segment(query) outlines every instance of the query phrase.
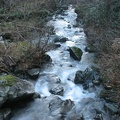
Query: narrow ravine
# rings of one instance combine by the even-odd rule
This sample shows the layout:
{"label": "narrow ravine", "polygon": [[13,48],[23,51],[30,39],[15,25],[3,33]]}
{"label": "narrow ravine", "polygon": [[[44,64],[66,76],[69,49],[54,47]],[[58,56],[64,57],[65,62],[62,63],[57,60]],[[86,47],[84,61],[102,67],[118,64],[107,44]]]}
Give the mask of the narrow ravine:
{"label": "narrow ravine", "polygon": [[[48,65],[46,65],[44,69],[40,72],[40,76],[35,85],[35,91],[39,93],[42,97],[39,99],[37,99],[33,102],[29,104],[24,108],[20,110],[16,111],[16,113],[11,120],[83,120],[108,120],[110,119],[104,109],[104,100],[100,100],[98,96],[99,93],[102,88],[100,85],[96,86],[91,83],[89,83],[89,89],[85,90],[81,84],[76,84],[74,83],[75,75],[78,70],[84,71],[87,69],[91,70],[91,67],[96,65],[93,63],[94,58],[94,54],[92,53],[85,52],[85,48],[87,45],[86,40],[86,36],[82,27],[82,24],[78,26],[76,21],[77,15],[73,7],[69,6],[68,10],[64,11],[62,14],[53,16],[53,19],[47,23],[49,26],[53,26],[55,34],[50,36],[52,40],[56,40],[56,44],[60,46],[54,50],[52,50],[46,53],[52,58],[52,63]],[[74,46],[75,46],[81,49],[83,53],[80,61],[76,60],[75,60],[71,57],[68,48]],[[59,41],[57,41],[56,36],[59,37],[66,38],[67,40],[63,42]]]}

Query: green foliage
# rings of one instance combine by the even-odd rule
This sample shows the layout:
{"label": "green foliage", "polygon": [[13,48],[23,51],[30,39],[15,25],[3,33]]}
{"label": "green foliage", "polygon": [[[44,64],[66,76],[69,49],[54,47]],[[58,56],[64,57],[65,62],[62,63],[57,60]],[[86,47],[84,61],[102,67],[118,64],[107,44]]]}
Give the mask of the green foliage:
{"label": "green foliage", "polygon": [[98,26],[101,27],[110,27],[119,29],[120,27],[120,4],[119,0],[109,0],[109,4],[104,0],[100,0],[102,1],[94,2],[91,4],[85,4],[80,6],[76,8],[76,12],[78,13],[78,17],[81,19],[83,19],[83,20],[86,25],[93,24],[98,27]]}
{"label": "green foliage", "polygon": [[1,76],[0,79],[0,86],[10,86],[14,85],[17,81],[17,78],[11,75],[4,75],[6,76]]}

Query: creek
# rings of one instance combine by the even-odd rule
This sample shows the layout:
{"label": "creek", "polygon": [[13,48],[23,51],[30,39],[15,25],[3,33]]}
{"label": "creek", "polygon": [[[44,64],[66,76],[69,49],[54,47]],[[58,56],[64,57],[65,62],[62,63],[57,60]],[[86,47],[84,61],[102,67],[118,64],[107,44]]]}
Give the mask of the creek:
{"label": "creek", "polygon": [[[54,15],[52,20],[48,22],[49,27],[53,25],[55,34],[51,36],[51,40],[55,39],[55,36],[67,38],[68,39],[66,42],[62,42],[58,41],[57,44],[61,45],[60,46],[54,50],[50,50],[50,51],[46,53],[51,57],[52,61],[52,63],[46,65],[42,71],[41,70],[39,78],[37,81],[35,85],[35,91],[39,93],[41,96],[40,100],[39,98],[30,103],[25,107],[16,111],[15,115],[13,116],[11,120],[108,120],[110,119],[108,115],[105,111],[104,109],[104,105],[105,101],[100,99],[98,95],[102,88],[101,85],[97,86],[95,86],[91,83],[89,83],[89,89],[85,90],[81,84],[75,84],[74,81],[75,75],[78,70],[84,71],[87,68],[91,69],[91,66],[95,66],[94,62],[94,55],[93,53],[85,52],[85,47],[87,46],[86,37],[86,36],[82,27],[82,25],[77,25],[76,18],[77,18],[77,14],[75,13],[75,9],[71,6],[69,6],[68,10],[65,10],[62,14],[56,15]],[[71,46],[75,46],[81,49],[83,53],[80,61],[76,60],[73,59],[70,55],[69,50],[68,52],[69,47],[73,47]]]}

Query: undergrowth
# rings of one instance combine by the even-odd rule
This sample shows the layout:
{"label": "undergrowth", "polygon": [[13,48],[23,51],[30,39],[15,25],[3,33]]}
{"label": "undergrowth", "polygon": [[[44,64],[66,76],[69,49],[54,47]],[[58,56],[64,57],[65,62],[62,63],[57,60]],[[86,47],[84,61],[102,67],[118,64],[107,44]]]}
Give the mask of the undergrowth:
{"label": "undergrowth", "polygon": [[94,44],[97,50],[96,57],[97,64],[99,65],[101,73],[105,79],[103,82],[103,83],[105,87],[110,86],[111,86],[111,95],[112,97],[110,99],[115,102],[120,103],[120,59],[120,15],[120,1],[118,0],[100,0],[96,1],[94,0],[91,2],[85,2],[82,4],[77,5],[76,10],[76,11],[78,14],[78,21],[81,21],[83,24],[84,25],[86,34],[88,38],[87,37],[88,44]]}

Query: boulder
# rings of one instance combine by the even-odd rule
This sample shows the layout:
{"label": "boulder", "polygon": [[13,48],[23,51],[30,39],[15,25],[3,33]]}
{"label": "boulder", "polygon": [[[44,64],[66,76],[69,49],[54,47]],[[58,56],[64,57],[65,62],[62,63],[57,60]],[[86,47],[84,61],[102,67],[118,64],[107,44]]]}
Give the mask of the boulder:
{"label": "boulder", "polygon": [[89,45],[85,47],[85,51],[88,52],[92,53],[97,51],[96,50],[96,49],[94,45]]}
{"label": "boulder", "polygon": [[93,84],[96,85],[100,85],[101,81],[99,74],[95,71],[91,69],[88,68],[84,71],[80,71],[80,70],[76,72],[74,82],[76,84],[83,84],[83,85],[85,89],[89,88],[89,86]]}
{"label": "boulder", "polygon": [[64,89],[61,85],[57,84],[58,85],[54,85],[50,90],[50,94],[51,93],[55,95],[58,95],[63,96],[64,90]]}
{"label": "boulder", "polygon": [[55,48],[61,47],[61,45],[56,43],[55,46]]}
{"label": "boulder", "polygon": [[64,42],[69,41],[69,39],[65,37],[62,38],[58,41],[60,42]]}
{"label": "boulder", "polygon": [[65,37],[61,37],[56,35],[54,39],[52,40],[56,43],[57,42],[65,42],[69,40],[69,39]]}
{"label": "boulder", "polygon": [[99,101],[99,100],[96,101],[92,98],[91,98],[87,97],[89,98],[84,98],[79,102],[76,104],[75,105],[71,110],[66,116],[66,119],[64,120],[110,120],[109,116],[108,115],[104,110],[104,105],[103,101]]}
{"label": "boulder", "polygon": [[83,53],[81,49],[76,47],[69,47],[70,56],[74,59],[79,61],[79,59],[80,61]]}
{"label": "boulder", "polygon": [[11,114],[11,110],[8,108],[3,108],[5,109],[0,109],[0,120],[10,120]]}
{"label": "boulder", "polygon": [[39,76],[39,69],[35,68],[33,69],[31,69],[27,71],[28,76],[32,79],[37,79]]}
{"label": "boulder", "polygon": [[42,57],[43,61],[44,59],[43,63],[47,63],[52,61],[51,57],[47,54],[44,54]]}
{"label": "boulder", "polygon": [[84,79],[83,72],[81,71],[77,71],[75,75],[74,83],[77,84],[79,84],[84,83]]}
{"label": "boulder", "polygon": [[61,84],[61,80],[60,79],[57,75],[50,73],[43,73],[42,75],[41,73],[38,81],[36,85],[36,89],[40,90],[38,91],[43,91],[45,85],[47,87],[46,90],[47,92],[53,94],[57,95],[61,95],[62,96],[64,91],[63,87],[59,84]]}
{"label": "boulder", "polygon": [[87,80],[91,80],[92,82],[93,78],[92,71],[91,70],[87,68],[85,71],[77,71],[75,77],[74,82],[77,84],[85,83]]}
{"label": "boulder", "polygon": [[0,79],[0,107],[14,107],[14,105],[16,105],[22,102],[23,102],[23,103],[33,99],[37,97],[40,97],[40,95],[39,95],[34,91],[34,87],[32,83],[28,82],[29,81],[19,79],[14,76],[10,75],[4,75],[6,76],[1,76]]}

